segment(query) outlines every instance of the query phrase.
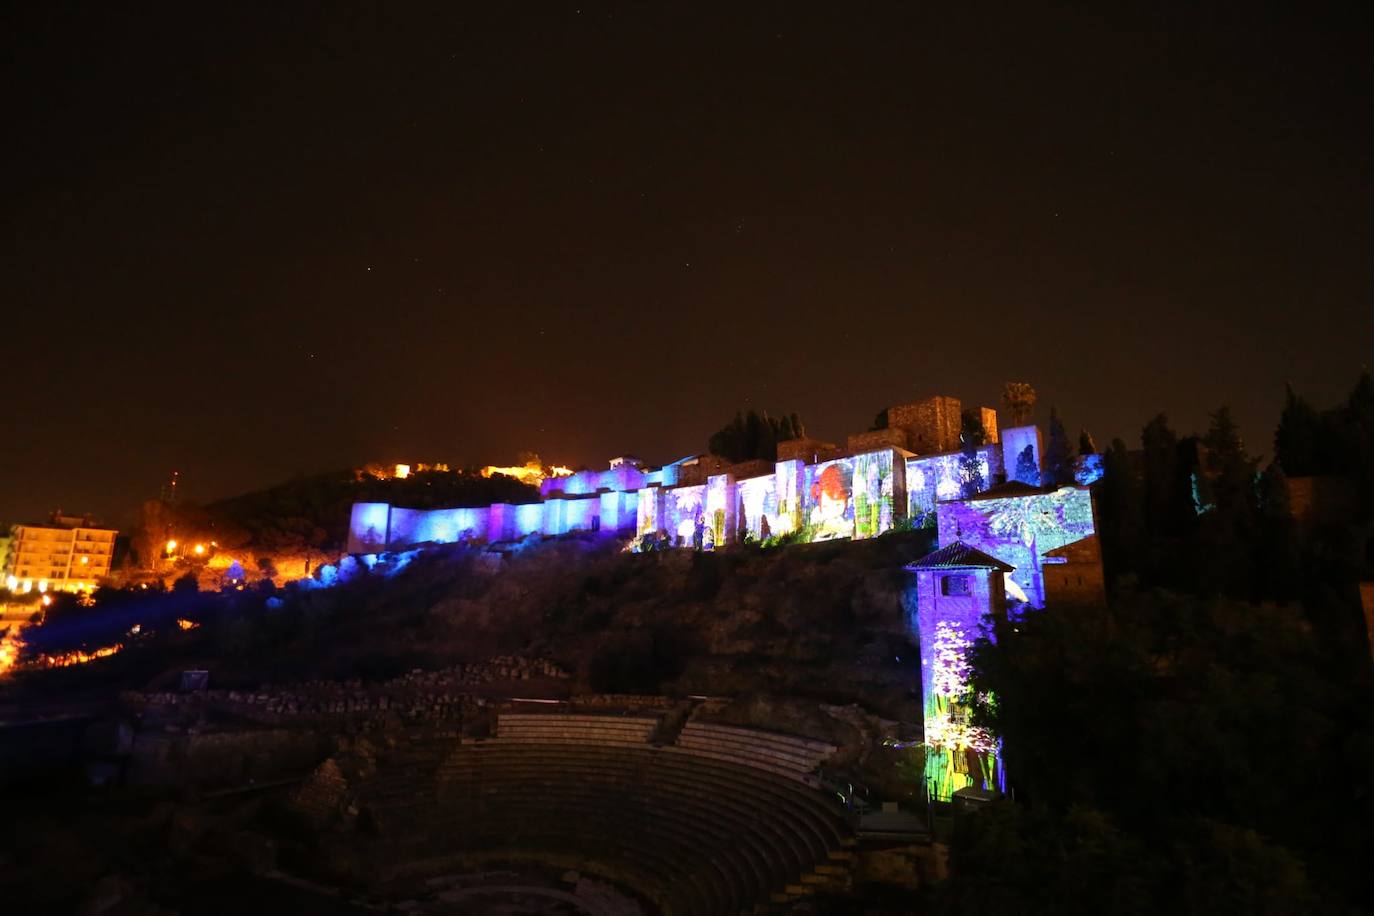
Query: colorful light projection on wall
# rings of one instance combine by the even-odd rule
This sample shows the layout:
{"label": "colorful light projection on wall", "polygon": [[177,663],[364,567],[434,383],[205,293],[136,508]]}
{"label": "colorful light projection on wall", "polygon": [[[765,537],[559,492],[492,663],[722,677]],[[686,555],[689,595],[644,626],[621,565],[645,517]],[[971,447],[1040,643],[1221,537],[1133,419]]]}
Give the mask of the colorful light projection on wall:
{"label": "colorful light projection on wall", "polygon": [[923,633],[922,654],[929,671],[924,696],[924,742],[926,746],[925,779],[931,798],[949,800],[955,791],[967,787],[1004,789],[999,740],[986,728],[972,724],[969,703],[969,670],[968,653],[978,634],[975,624],[967,620],[940,619],[935,624],[928,650]]}
{"label": "colorful light projection on wall", "polygon": [[[418,511],[373,502],[356,504],[351,521],[349,548],[352,553],[380,552],[426,543],[448,543],[467,540],[507,541],[535,535],[556,536],[576,531],[594,531],[625,537],[632,527],[640,543],[711,550],[746,533],[758,540],[797,533],[803,541],[874,537],[888,531],[908,512],[917,517],[941,499],[956,497],[961,489],[959,454],[904,461],[890,448],[808,465],[799,459],[776,462],[773,474],[735,481],[727,474],[712,475],[704,485],[645,487],[646,474],[626,463],[604,472],[584,472],[546,480],[543,503]],[[985,486],[998,468],[991,447],[983,449],[979,461]]]}
{"label": "colorful light projection on wall", "polygon": [[775,488],[777,504],[777,523],[772,526],[774,535],[784,535],[800,530],[803,524],[804,500],[803,490],[806,478],[806,464],[798,459],[777,462],[775,469]]}
{"label": "colorful light projection on wall", "polygon": [[1101,480],[1105,473],[1104,455],[1098,453],[1081,455],[1074,462],[1074,479],[1079,485],[1088,486]]}
{"label": "colorful light projection on wall", "polygon": [[853,459],[854,475],[853,479],[854,517],[853,537],[860,539],[874,537],[892,528],[895,520],[895,495],[898,490],[898,478],[904,476],[904,466],[894,460],[895,453],[888,450],[859,454]]}
{"label": "colorful light projection on wall", "polygon": [[706,485],[704,501],[704,520],[705,528],[702,549],[713,549],[718,546],[723,547],[733,534],[734,520],[734,503],[733,482],[726,474],[709,477]]}
{"label": "colorful light projection on wall", "polygon": [[854,533],[854,459],[842,458],[807,466],[804,509],[806,540],[813,542],[852,537]]}
{"label": "colorful light projection on wall", "polygon": [[705,516],[705,484],[673,488],[664,492],[663,527],[668,533],[673,546],[703,549],[707,548],[707,526]]}
{"label": "colorful light projection on wall", "polygon": [[654,536],[662,527],[663,490],[657,487],[649,487],[638,491],[638,498],[636,516],[636,536],[641,539],[647,536]]}
{"label": "colorful light projection on wall", "polygon": [[[926,514],[934,512],[937,502],[958,499],[964,495],[964,487],[969,482],[962,454],[955,453],[919,458],[910,458],[905,460],[905,481],[908,517],[915,520],[922,519]],[[995,474],[1001,470],[999,446],[989,445],[978,448],[976,461],[983,489],[992,486]]]}
{"label": "colorful light projection on wall", "polygon": [[[774,475],[739,480],[736,485],[740,530],[758,542],[776,534],[786,533],[778,530],[781,523]],[[786,523],[790,525],[791,519],[786,517]]]}
{"label": "colorful light projection on wall", "polygon": [[937,508],[939,540],[942,547],[959,539],[1014,567],[1015,571],[1007,576],[1009,596],[1040,608],[1044,608],[1043,555],[1047,552],[1093,535],[1095,526],[1091,491],[1081,487],[1065,487],[1055,492],[998,498],[979,498],[939,503]]}

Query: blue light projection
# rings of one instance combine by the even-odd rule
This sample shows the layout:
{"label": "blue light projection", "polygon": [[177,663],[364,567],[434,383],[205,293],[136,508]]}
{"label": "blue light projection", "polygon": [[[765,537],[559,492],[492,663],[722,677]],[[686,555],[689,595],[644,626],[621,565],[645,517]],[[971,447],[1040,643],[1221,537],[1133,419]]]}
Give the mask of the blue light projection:
{"label": "blue light projection", "polygon": [[774,474],[737,481],[736,486],[742,529],[755,540],[760,541],[774,534],[779,521],[778,504]]}
{"label": "blue light projection", "polygon": [[[968,489],[991,486],[1003,467],[1005,451],[1023,442],[1034,454],[1040,435],[1033,426],[1005,431],[1007,441],[978,448],[976,481],[960,452],[918,457],[890,447],[809,464],[797,459],[777,461],[772,474],[736,481],[729,473],[710,476],[705,484],[676,485],[684,469],[699,465],[699,455],[647,472],[627,462],[600,472],[580,471],[568,476],[547,478],[543,483],[544,500],[540,503],[422,511],[376,503],[356,503],[350,521],[349,551],[367,553],[425,544],[471,541],[508,542],[534,536],[558,536],[578,531],[618,537],[635,536],[636,543],[712,550],[746,536],[762,542],[790,534],[803,542],[873,537],[891,530],[902,517],[922,522],[943,502],[957,500]],[[663,486],[645,485],[659,479]]]}
{"label": "blue light projection", "polygon": [[1016,571],[1008,575],[1007,589],[1010,596],[1039,608],[1044,608],[1043,554],[1096,533],[1091,491],[1082,487],[1065,487],[1053,492],[995,498],[982,497],[939,503],[937,509],[939,540],[942,547],[961,540],[1014,567]]}
{"label": "blue light projection", "polygon": [[[963,453],[947,453],[928,457],[906,458],[905,481],[908,517],[917,520],[934,511],[938,502],[961,498],[967,478],[962,461]],[[991,485],[996,472],[1000,470],[1000,448],[996,445],[984,445],[976,450],[976,462],[985,489]]]}
{"label": "blue light projection", "polygon": [[672,488],[664,491],[664,512],[662,528],[667,531],[673,546],[700,549],[705,548],[706,528],[704,499],[705,495],[705,484]]}
{"label": "blue light projection", "polygon": [[1074,471],[1075,482],[1080,485],[1087,486],[1098,482],[1105,474],[1104,456],[1098,452],[1093,454],[1081,455],[1075,460]]}
{"label": "blue light projection", "polygon": [[391,507],[384,503],[356,503],[352,506],[350,524],[349,553],[368,553],[384,548],[388,542],[388,520]]}

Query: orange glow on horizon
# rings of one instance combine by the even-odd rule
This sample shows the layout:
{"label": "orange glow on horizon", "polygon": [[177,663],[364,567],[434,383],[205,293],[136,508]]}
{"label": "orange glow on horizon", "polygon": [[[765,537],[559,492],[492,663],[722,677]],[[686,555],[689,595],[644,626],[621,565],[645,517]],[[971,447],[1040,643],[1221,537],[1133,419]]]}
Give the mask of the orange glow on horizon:
{"label": "orange glow on horizon", "polygon": [[570,468],[563,466],[544,466],[540,461],[531,461],[524,465],[518,466],[487,466],[481,469],[481,475],[486,478],[498,475],[511,477],[529,485],[538,487],[545,479],[552,478],[570,476],[574,473]]}

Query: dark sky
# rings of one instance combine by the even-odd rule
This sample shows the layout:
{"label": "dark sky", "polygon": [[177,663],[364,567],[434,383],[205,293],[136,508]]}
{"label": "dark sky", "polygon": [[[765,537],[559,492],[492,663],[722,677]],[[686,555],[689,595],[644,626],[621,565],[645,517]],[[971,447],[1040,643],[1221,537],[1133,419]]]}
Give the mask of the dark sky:
{"label": "dark sky", "polygon": [[955,14],[956,4],[443,3],[331,4],[10,4],[6,16],[5,245],[0,270],[6,408],[0,414],[0,518],[18,521],[59,507],[119,520],[177,467],[189,499],[210,499],[306,472],[380,461],[509,462],[523,448],[555,461],[594,464],[626,451],[660,462],[694,450],[740,406],[799,412],[823,438],[866,428],[877,408],[939,392],[994,406],[1003,381],[1022,378],[1103,444],[1164,409],[1183,431],[1201,428],[1215,405],[1231,404],[1254,452],[1267,452],[1286,379],[1321,404],[1342,397],[1374,350],[1369,14],[1318,4],[1093,13],[1015,4]]}

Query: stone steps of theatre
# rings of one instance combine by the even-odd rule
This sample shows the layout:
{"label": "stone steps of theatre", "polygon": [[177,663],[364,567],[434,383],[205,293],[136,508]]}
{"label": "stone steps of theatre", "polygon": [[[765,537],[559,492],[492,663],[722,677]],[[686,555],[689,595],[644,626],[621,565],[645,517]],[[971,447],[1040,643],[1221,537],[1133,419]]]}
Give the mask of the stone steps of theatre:
{"label": "stone steps of theatre", "polygon": [[734,736],[761,742],[770,742],[824,755],[832,753],[838,748],[833,744],[815,739],[747,727],[695,720],[688,722],[683,731],[692,732],[708,732],[720,735]]}
{"label": "stone steps of theatre", "polygon": [[563,726],[588,726],[634,728],[640,728],[652,731],[659,725],[660,717],[630,717],[607,715],[548,714],[544,715],[532,714],[510,714],[500,713],[497,717],[497,727],[516,725],[544,725],[555,724]]}
{"label": "stone steps of theatre", "polygon": [[697,748],[724,753],[731,753],[745,759],[760,759],[776,765],[788,767],[803,773],[809,772],[817,766],[821,759],[813,755],[805,755],[789,753],[745,743],[691,735],[681,735],[677,743],[678,747]]}
{"label": "stone steps of theatre", "polygon": [[499,726],[495,733],[497,737],[508,735],[554,733],[574,735],[586,734],[591,735],[601,734],[634,736],[647,740],[653,729],[634,726],[625,727],[575,723],[571,724],[550,723],[522,724],[507,724]]}
{"label": "stone steps of theatre", "polygon": [[[460,841],[455,848],[469,847],[489,852],[499,849],[532,852],[544,849],[559,850],[576,849],[581,853],[633,864],[659,876],[662,880],[657,898],[661,902],[675,895],[692,901],[680,910],[687,914],[736,912],[755,895],[720,863],[703,858],[702,853],[672,841],[661,834],[648,835],[607,828],[599,830],[578,829],[577,825],[542,825],[526,811],[514,811],[530,829],[515,835],[500,820],[491,820],[460,835],[448,834],[449,839]],[[395,846],[393,850],[405,855],[406,846]]]}
{"label": "stone steps of theatre", "polygon": [[541,792],[532,797],[506,792],[489,793],[480,803],[455,804],[443,799],[424,807],[418,822],[430,821],[451,811],[467,815],[480,814],[506,806],[530,807],[545,813],[613,806],[617,822],[632,823],[641,819],[681,821],[695,833],[712,836],[714,842],[728,845],[769,875],[780,867],[799,874],[826,860],[831,849],[793,813],[771,815],[752,806],[713,804],[709,798],[690,799],[641,795],[633,799],[621,796],[612,800],[603,795],[581,800],[563,798],[556,800]]}
{"label": "stone steps of theatre", "polygon": [[[823,833],[816,831],[816,842],[808,842],[804,834],[808,832],[800,821],[807,816],[798,812],[771,811],[763,806],[715,801],[706,793],[696,796],[660,792],[660,786],[648,786],[634,795],[617,793],[614,803],[620,803],[620,812],[638,814],[648,811],[648,816],[690,819],[690,823],[727,841],[731,835],[756,837],[759,856],[771,864],[786,860],[800,870],[823,857],[829,846],[824,843]],[[503,803],[513,796],[511,792],[491,792],[483,800]],[[550,807],[558,805],[546,793],[538,792],[534,795],[538,802]],[[443,810],[449,800],[442,798],[432,807]],[[597,803],[606,803],[604,795],[597,795]],[[632,813],[629,804],[630,800],[634,802]]]}
{"label": "stone steps of theatre", "polygon": [[592,745],[634,748],[647,746],[647,736],[596,735],[573,735],[553,733],[535,733],[503,736],[487,739],[491,743],[514,745],[568,744],[573,745]]}
{"label": "stone steps of theatre", "polygon": [[[637,774],[625,768],[599,772],[577,767],[552,767],[502,759],[497,767],[475,769],[464,774],[462,779],[441,786],[436,804],[469,800],[474,796],[494,794],[492,787],[511,780],[539,782],[538,787],[524,787],[524,791],[531,792],[546,800],[551,797],[549,790],[575,780],[597,785],[612,799],[627,792],[626,786],[642,785],[657,794],[657,800],[664,803],[695,803],[704,809],[769,824],[776,820],[787,824],[785,837],[802,843],[798,855],[822,858],[826,850],[841,845],[846,835],[836,815],[828,810],[818,811],[805,796],[792,792],[781,795],[759,792],[756,786],[743,784],[737,780],[724,780],[696,771]],[[416,800],[417,806],[429,803]]]}
{"label": "stone steps of theatre", "polygon": [[[653,848],[682,866],[698,881],[705,881],[725,890],[716,895],[728,902],[726,910],[738,912],[774,890],[799,879],[797,870],[786,863],[774,863],[760,870],[736,847],[723,846],[703,835],[686,838],[671,834],[647,822],[638,822],[633,819],[612,819],[594,821],[584,818],[581,826],[569,825],[564,832],[540,830],[536,835],[528,832],[518,837],[509,837],[502,828],[500,821],[488,821],[486,829],[464,838],[467,843],[488,847],[497,842],[504,842],[513,848],[546,842],[556,846],[585,844],[588,833],[618,831],[635,836],[634,849]],[[516,806],[509,811],[510,816],[522,816],[528,821],[532,811]]]}
{"label": "stone steps of theatre", "polygon": [[849,834],[848,823],[844,815],[830,798],[805,787],[788,774],[780,776],[732,759],[719,760],[670,748],[603,749],[561,745],[549,745],[547,753],[541,754],[532,746],[522,746],[517,749],[502,749],[488,744],[470,747],[450,759],[448,773],[458,772],[464,764],[458,762],[476,760],[465,756],[470,753],[500,755],[503,767],[528,759],[548,758],[561,766],[594,765],[610,766],[615,772],[625,774],[631,761],[643,771],[642,775],[630,772],[632,778],[651,778],[656,772],[685,773],[691,784],[709,782],[721,791],[739,792],[743,789],[765,798],[807,809],[820,821],[829,824],[837,837]]}
{"label": "stone steps of theatre", "polygon": [[[739,859],[730,858],[717,861],[714,867],[718,870],[724,869],[733,874],[736,881],[744,880],[747,886],[751,884],[746,876],[742,877],[742,873],[745,868],[745,863],[753,858],[745,853],[739,853]],[[542,792],[534,792],[531,798],[529,807],[517,806],[521,810],[527,810],[531,819],[549,811],[548,796]],[[815,883],[811,879],[816,875],[825,874],[819,870],[825,866],[824,862],[814,867],[811,873],[803,872],[794,874],[791,879],[794,883],[798,882],[809,885]],[[700,908],[701,900],[696,903],[684,904],[680,907],[672,908],[685,913],[706,912]],[[672,816],[671,810],[665,810],[661,816],[651,808],[647,813],[641,812],[641,817],[646,816],[653,817],[658,816],[665,817]],[[594,795],[589,801],[594,810],[603,806],[604,799]],[[766,864],[771,857],[750,844],[749,848],[753,848],[756,855],[762,856]],[[612,830],[615,820],[613,816],[611,820],[607,822],[607,830]],[[836,854],[840,850],[827,850],[827,858]],[[743,816],[750,818],[757,817],[755,813],[750,812]],[[758,879],[767,880],[768,875],[760,874]],[[733,900],[726,909],[731,911],[734,906]],[[773,868],[779,867],[781,863],[773,861]],[[773,849],[770,842],[764,849]],[[588,819],[584,816],[579,819],[585,821]],[[768,886],[777,886],[770,883]],[[714,905],[711,910],[716,910]],[[709,831],[701,831],[705,834]]]}
{"label": "stone steps of theatre", "polygon": [[799,761],[804,761],[811,765],[824,759],[834,753],[836,747],[830,746],[818,749],[808,744],[792,743],[765,737],[761,738],[738,732],[728,732],[687,728],[680,734],[678,742],[689,741],[707,742],[732,747],[749,748],[758,753],[770,754]]}
{"label": "stone steps of theatre", "polygon": [[[756,768],[744,766],[736,761],[720,762],[690,754],[676,752],[660,757],[662,765],[636,771],[617,761],[608,772],[623,780],[636,779],[651,779],[658,775],[680,774],[680,778],[689,786],[709,785],[717,791],[757,796],[775,803],[804,810],[819,822],[825,823],[836,840],[848,833],[847,822],[831,800],[802,787],[799,783],[785,777],[776,778]],[[585,751],[573,751],[564,759],[537,764],[546,771],[557,772],[560,766],[571,774],[582,772],[574,769],[574,764],[593,763],[607,764],[604,757],[599,751],[588,761]],[[507,768],[519,764],[517,760],[505,758],[499,766]],[[653,750],[643,755],[652,759]],[[625,752],[617,751],[607,753],[618,755]],[[664,747],[657,752],[671,751]]]}
{"label": "stone steps of theatre", "polygon": [[725,763],[730,763],[756,770],[768,772],[795,782],[814,788],[818,787],[820,781],[810,777],[809,771],[803,771],[793,767],[771,763],[764,759],[754,758],[739,754],[693,746],[674,745],[662,748],[663,750],[687,756],[707,759]]}
{"label": "stone steps of theatre", "polygon": [[[635,837],[637,842],[650,842],[663,849],[673,849],[672,855],[698,876],[705,871],[715,875],[728,891],[732,910],[737,910],[789,879],[795,872],[787,864],[765,863],[761,868],[745,853],[746,847],[722,843],[721,830],[712,834],[675,821],[669,817],[642,812],[633,817],[610,814],[597,818],[590,817],[588,812],[574,812],[579,822],[566,825],[571,842],[575,842],[589,830],[617,831]],[[507,816],[518,816],[546,810],[541,804],[530,806],[515,805],[503,813]]]}
{"label": "stone steps of theatre", "polygon": [[[564,746],[548,746],[549,753],[539,754],[533,743],[506,750],[530,750],[530,755],[500,753],[502,748],[489,746],[479,753],[488,755],[485,759],[496,759],[503,768],[525,764],[533,759],[539,767],[549,771],[604,768],[605,772],[623,779],[649,779],[659,774],[685,773],[692,783],[709,783],[728,791],[747,791],[804,806],[824,820],[845,822],[844,816],[831,799],[806,788],[789,777],[780,777],[751,766],[659,748],[657,761],[647,753],[638,759],[639,764],[608,758],[633,752],[619,748],[602,748],[566,747],[566,755],[558,755]],[[478,763],[478,757],[455,756],[441,771],[440,779],[457,779]]]}
{"label": "stone steps of theatre", "polygon": [[721,761],[665,748],[592,748],[574,745],[546,744],[542,753],[537,744],[502,745],[493,741],[479,745],[471,745],[451,757],[437,775],[439,782],[465,778],[466,772],[476,767],[498,767],[498,778],[501,770],[532,765],[539,771],[551,777],[565,771],[572,775],[601,767],[608,777],[624,781],[682,772],[691,784],[709,784],[722,791],[750,793],[808,809],[820,819],[840,826],[840,833],[848,833],[847,821],[831,799],[807,789],[793,779],[744,765],[734,760]]}

